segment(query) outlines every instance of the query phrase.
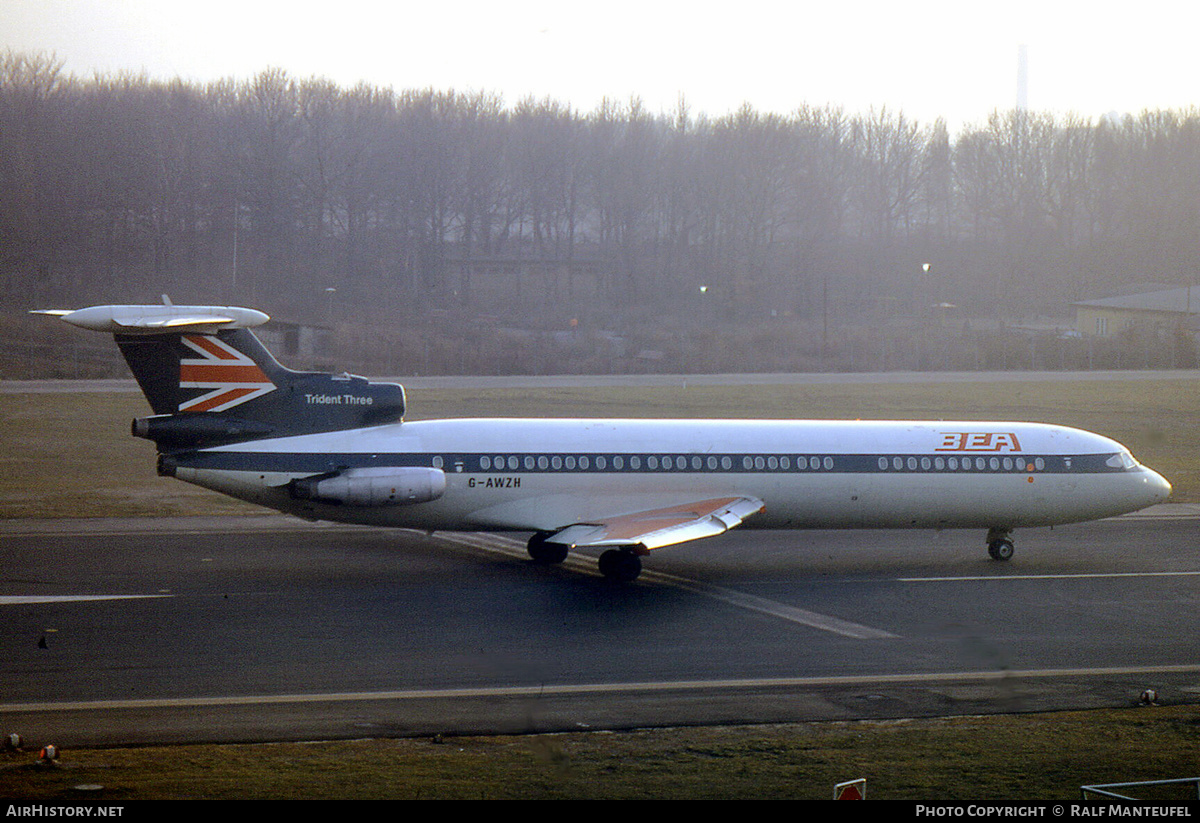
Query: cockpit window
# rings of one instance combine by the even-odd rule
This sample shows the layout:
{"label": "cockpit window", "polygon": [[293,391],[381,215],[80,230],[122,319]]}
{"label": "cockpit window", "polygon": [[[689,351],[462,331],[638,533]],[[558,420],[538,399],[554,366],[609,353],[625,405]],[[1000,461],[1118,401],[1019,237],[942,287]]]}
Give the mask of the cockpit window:
{"label": "cockpit window", "polygon": [[1139,464],[1128,451],[1124,451],[1111,456],[1105,461],[1108,466],[1115,469],[1132,470],[1137,468]]}

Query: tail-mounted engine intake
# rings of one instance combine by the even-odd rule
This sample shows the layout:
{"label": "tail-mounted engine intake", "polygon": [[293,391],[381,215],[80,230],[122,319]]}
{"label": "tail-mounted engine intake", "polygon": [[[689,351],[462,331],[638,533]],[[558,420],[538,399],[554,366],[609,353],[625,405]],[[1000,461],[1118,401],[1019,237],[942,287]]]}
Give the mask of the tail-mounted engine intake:
{"label": "tail-mounted engine intake", "polygon": [[265,423],[218,415],[194,414],[166,414],[133,419],[130,431],[134,436],[154,441],[161,451],[183,448],[196,448],[212,445],[266,437],[273,433],[274,427]]}
{"label": "tail-mounted engine intake", "polygon": [[319,502],[364,507],[416,504],[435,500],[442,496],[446,486],[445,475],[441,469],[417,467],[403,468],[380,467],[353,469],[331,475],[321,475],[292,481],[289,487],[292,498]]}

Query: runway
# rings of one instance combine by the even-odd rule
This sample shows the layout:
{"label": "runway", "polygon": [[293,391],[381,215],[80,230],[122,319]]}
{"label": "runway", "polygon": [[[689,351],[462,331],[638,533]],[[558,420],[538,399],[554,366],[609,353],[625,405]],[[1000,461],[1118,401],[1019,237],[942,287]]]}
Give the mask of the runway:
{"label": "runway", "polygon": [[10,521],[0,524],[0,654],[5,664],[0,706],[0,730],[65,745],[346,738],[444,733],[526,732],[670,725],[949,715],[1130,705],[1149,687],[1165,702],[1194,702],[1200,692],[1200,561],[1196,549],[1196,507],[1166,505],[1154,514],[1016,533],[1017,555],[1009,564],[990,561],[977,532],[759,532],[748,530],[654,553],[636,585],[613,585],[597,576],[594,556],[573,556],[561,567],[534,566],[524,555],[523,535],[437,534],[309,524],[277,516],[73,521]]}

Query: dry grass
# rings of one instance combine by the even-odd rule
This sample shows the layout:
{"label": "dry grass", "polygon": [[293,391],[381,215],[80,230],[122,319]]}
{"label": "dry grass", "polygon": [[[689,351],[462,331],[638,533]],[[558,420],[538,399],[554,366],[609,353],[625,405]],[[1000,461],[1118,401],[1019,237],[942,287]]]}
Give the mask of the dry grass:
{"label": "dry grass", "polygon": [[[97,783],[105,788],[87,798],[107,803],[145,799],[633,799],[828,799],[838,781],[866,777],[869,798],[951,802],[1079,800],[1080,785],[1196,776],[1200,771],[1200,707],[1157,707],[1053,714],[887,721],[839,722],[721,728],[669,729],[507,737],[478,737],[252,745],[64,751],[57,770],[37,769],[32,753],[0,755],[0,797],[36,800],[79,798],[73,786]],[[1177,787],[1147,798],[1160,802],[1185,803],[1188,791]]]}

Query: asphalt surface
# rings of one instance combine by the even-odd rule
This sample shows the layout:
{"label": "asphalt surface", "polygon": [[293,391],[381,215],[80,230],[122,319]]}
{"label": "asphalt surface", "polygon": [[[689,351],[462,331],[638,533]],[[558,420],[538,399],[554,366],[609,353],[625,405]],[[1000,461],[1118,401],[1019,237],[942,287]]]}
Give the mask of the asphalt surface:
{"label": "asphalt surface", "polygon": [[614,585],[597,576],[594,556],[571,557],[563,567],[538,567],[524,557],[523,536],[397,531],[311,524],[276,516],[160,520],[10,521],[0,523],[0,732],[68,745],[346,738],[444,733],[527,732],[670,725],[952,715],[1131,705],[1150,687],[1162,702],[1200,701],[1200,568],[1198,507],[1173,505],[1149,513],[1075,526],[1017,532],[1017,556],[1008,564],[988,560],[981,533],[905,531],[735,532],[654,553],[636,585]]}

